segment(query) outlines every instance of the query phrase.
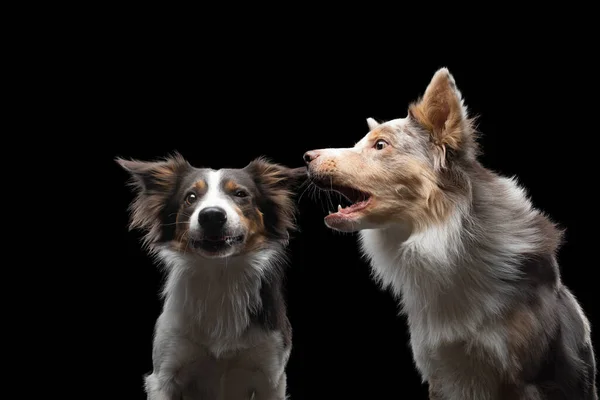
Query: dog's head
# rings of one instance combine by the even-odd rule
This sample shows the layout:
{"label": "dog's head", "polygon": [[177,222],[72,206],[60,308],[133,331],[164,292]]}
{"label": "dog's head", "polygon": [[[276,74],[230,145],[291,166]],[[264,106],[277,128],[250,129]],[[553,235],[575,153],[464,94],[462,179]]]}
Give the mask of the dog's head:
{"label": "dog's head", "polygon": [[118,164],[131,174],[131,183],[136,196],[130,206],[130,229],[138,228],[145,232],[144,241],[151,251],[165,247],[188,254],[195,254],[208,258],[219,258],[245,254],[264,248],[275,242],[285,244],[289,237],[289,231],[295,228],[294,220],[295,208],[292,188],[307,174],[304,168],[292,169],[270,162],[263,158],[256,159],[241,169],[222,169],[194,168],[179,153],[165,159],[151,162],[117,159]]}
{"label": "dog's head", "polygon": [[383,227],[393,223],[409,223],[415,231],[431,223],[442,221],[447,217],[452,205],[453,192],[464,190],[465,183],[455,165],[475,159],[477,148],[472,121],[467,115],[467,111],[453,77],[445,67],[435,73],[422,98],[408,107],[408,116],[379,124],[373,118],[366,119],[370,130],[353,148],[332,148],[308,151],[304,155],[310,179],[321,189],[338,191],[353,204],[346,207],[339,206],[337,211],[325,217],[325,224],[332,229],[347,232]]}

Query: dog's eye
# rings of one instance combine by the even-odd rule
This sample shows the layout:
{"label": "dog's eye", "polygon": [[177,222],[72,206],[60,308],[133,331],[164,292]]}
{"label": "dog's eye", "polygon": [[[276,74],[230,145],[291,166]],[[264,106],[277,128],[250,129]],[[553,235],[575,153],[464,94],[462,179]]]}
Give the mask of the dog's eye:
{"label": "dog's eye", "polygon": [[197,200],[198,199],[195,193],[188,193],[185,199],[186,204],[190,205],[195,203]]}
{"label": "dog's eye", "polygon": [[388,146],[388,143],[384,140],[379,140],[375,143],[374,148],[377,150],[381,150],[387,146]]}
{"label": "dog's eye", "polygon": [[237,197],[244,198],[242,197],[247,197],[248,193],[242,190],[238,190],[233,194]]}

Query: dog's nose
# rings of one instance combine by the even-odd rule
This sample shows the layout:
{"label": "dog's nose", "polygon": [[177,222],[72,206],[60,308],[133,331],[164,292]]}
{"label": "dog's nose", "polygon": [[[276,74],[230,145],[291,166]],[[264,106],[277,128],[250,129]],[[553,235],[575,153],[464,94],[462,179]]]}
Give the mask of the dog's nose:
{"label": "dog's nose", "polygon": [[311,151],[309,151],[305,153],[304,152],[303,158],[306,164],[308,164],[319,156],[319,152],[315,150]]}
{"label": "dog's nose", "polygon": [[209,207],[200,211],[198,217],[198,221],[202,228],[208,230],[217,230],[222,228],[227,220],[227,215],[225,211],[221,208],[217,207]]}

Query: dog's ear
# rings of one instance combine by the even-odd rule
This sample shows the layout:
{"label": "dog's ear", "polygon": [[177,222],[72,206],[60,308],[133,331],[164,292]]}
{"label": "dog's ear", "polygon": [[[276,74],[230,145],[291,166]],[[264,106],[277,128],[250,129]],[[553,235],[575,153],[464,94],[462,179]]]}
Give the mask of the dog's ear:
{"label": "dog's ear", "polygon": [[367,123],[370,131],[374,129],[380,125],[374,118],[369,117],[368,119],[367,117]]}
{"label": "dog's ear", "polygon": [[286,174],[288,178],[288,187],[295,187],[303,183],[307,179],[308,175],[308,171],[306,167],[298,167],[296,168],[287,168]]}
{"label": "dog's ear", "polygon": [[245,168],[254,178],[257,183],[265,189],[273,191],[284,190],[289,190],[301,183],[307,178],[307,167],[291,168],[272,162],[264,157],[259,157],[248,164]]}
{"label": "dog's ear", "polygon": [[262,195],[261,200],[263,204],[259,205],[268,232],[280,240],[287,242],[289,235],[289,231],[296,230],[295,219],[296,205],[293,197],[294,193],[294,189],[304,182],[307,177],[307,170],[305,167],[297,168],[289,168],[280,164],[274,163],[263,157],[259,157],[251,162],[244,168],[253,178],[258,188]]}
{"label": "dog's ear", "polygon": [[129,208],[131,213],[130,229],[140,228],[148,233],[145,239],[146,242],[150,242],[160,237],[161,216],[169,200],[175,191],[179,177],[192,166],[178,153],[174,154],[158,161],[150,161],[128,160],[121,158],[116,158],[116,162],[129,173],[131,178],[129,183],[136,195]]}
{"label": "dog's ear", "polygon": [[175,153],[161,160],[153,161],[128,160],[121,158],[116,158],[116,163],[129,173],[131,177],[131,183],[135,191],[141,193],[147,193],[167,188],[172,185],[182,170],[191,167],[189,163],[178,153]]}
{"label": "dog's ear", "polygon": [[446,150],[446,147],[453,150],[459,150],[471,132],[471,122],[468,117],[466,107],[463,103],[462,96],[456,85],[455,80],[447,68],[440,68],[434,75],[425,91],[424,95],[416,102],[409,106],[409,117],[429,132],[434,143]]}

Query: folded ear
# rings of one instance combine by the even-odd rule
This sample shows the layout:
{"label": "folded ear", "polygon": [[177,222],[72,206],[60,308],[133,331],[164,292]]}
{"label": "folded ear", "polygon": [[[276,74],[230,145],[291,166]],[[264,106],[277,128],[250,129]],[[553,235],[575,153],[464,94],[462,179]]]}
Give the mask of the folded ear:
{"label": "folded ear", "polygon": [[431,135],[434,143],[444,148],[448,147],[455,150],[459,149],[465,140],[465,136],[471,134],[470,124],[461,94],[457,87],[454,79],[447,68],[440,68],[434,75],[423,96],[416,102],[409,106],[409,117],[426,129]]}
{"label": "folded ear", "polygon": [[145,239],[146,243],[152,242],[160,238],[160,234],[162,223],[163,213],[176,189],[179,177],[191,166],[180,154],[176,153],[168,157],[157,161],[149,161],[127,160],[118,157],[115,161],[131,175],[130,183],[136,196],[130,205],[130,229],[138,228],[147,232]]}
{"label": "folded ear", "polygon": [[367,117],[367,123],[370,131],[374,129],[380,125],[374,118],[369,117],[368,119]]}

